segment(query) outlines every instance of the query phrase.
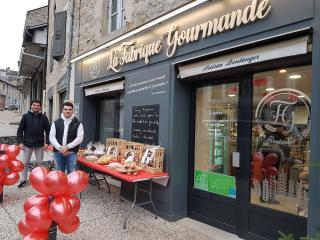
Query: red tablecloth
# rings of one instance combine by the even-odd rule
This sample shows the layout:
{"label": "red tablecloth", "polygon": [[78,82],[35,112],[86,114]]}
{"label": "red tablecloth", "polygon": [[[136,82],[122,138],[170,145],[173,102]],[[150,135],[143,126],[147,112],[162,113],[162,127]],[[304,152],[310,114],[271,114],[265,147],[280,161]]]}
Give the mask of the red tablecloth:
{"label": "red tablecloth", "polygon": [[99,171],[115,177],[122,180],[129,182],[135,182],[148,180],[153,179],[157,179],[162,178],[169,177],[168,173],[163,172],[161,173],[152,174],[144,171],[143,170],[139,171],[138,175],[134,176],[135,175],[129,175],[121,173],[115,170],[108,169],[106,165],[100,165],[95,163],[89,162],[80,157],[78,157],[78,161],[79,163],[88,167]]}

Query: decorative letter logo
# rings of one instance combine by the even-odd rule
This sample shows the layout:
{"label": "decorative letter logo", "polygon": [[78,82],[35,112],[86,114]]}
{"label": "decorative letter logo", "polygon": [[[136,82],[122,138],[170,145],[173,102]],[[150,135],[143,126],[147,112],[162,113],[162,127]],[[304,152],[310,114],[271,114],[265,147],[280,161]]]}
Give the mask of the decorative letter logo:
{"label": "decorative letter logo", "polygon": [[[257,106],[255,113],[256,122],[257,122],[259,126],[263,127],[267,130],[272,132],[276,132],[280,128],[285,135],[291,134],[293,138],[301,139],[307,137],[310,132],[310,121],[311,101],[309,97],[301,91],[294,89],[286,88],[282,88],[284,89],[279,89],[272,92],[263,97]],[[299,116],[296,116],[298,112]]]}
{"label": "decorative letter logo", "polygon": [[90,75],[92,78],[93,79],[97,78],[99,74],[100,68],[100,63],[99,61],[95,61],[91,63],[90,66]]}

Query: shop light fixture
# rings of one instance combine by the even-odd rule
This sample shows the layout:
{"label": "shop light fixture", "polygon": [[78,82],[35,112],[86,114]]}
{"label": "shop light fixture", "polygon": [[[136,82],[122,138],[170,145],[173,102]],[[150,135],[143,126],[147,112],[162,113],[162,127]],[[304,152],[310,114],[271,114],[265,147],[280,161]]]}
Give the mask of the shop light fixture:
{"label": "shop light fixture", "polygon": [[275,89],[271,87],[270,88],[266,88],[266,91],[270,91],[268,92],[273,91],[275,90]]}
{"label": "shop light fixture", "polygon": [[228,97],[235,97],[237,95],[233,94],[228,94]]}
{"label": "shop light fixture", "polygon": [[286,69],[282,69],[278,71],[281,73],[286,73],[288,71]]}
{"label": "shop light fixture", "polygon": [[73,63],[82,59],[99,51],[112,45],[132,36],[142,31],[162,22],[175,16],[186,11],[195,7],[203,3],[209,1],[207,0],[196,0],[179,8],[160,17],[143,25],[142,26],[132,30],[125,34],[102,45],[99,47],[83,54],[71,60],[70,62]]}
{"label": "shop light fixture", "polygon": [[292,74],[294,75],[290,75],[289,78],[292,79],[298,79],[302,77],[300,74]]}

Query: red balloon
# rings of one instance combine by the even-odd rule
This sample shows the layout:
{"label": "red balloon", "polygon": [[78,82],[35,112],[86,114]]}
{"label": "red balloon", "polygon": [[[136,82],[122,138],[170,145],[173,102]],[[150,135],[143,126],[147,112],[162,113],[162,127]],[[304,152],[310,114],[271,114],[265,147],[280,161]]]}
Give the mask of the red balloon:
{"label": "red balloon", "polygon": [[45,179],[45,185],[48,193],[52,195],[57,195],[65,193],[67,189],[68,185],[68,181],[67,176],[64,172],[56,170],[54,171],[49,172]]}
{"label": "red balloon", "polygon": [[10,169],[15,172],[22,172],[24,169],[24,164],[19,160],[15,159],[11,161],[11,165]]}
{"label": "red balloon", "polygon": [[22,218],[18,223],[18,229],[21,235],[25,237],[26,236],[32,233],[32,231],[27,225],[25,221],[25,218]]}
{"label": "red balloon", "polygon": [[5,172],[3,172],[0,168],[0,186],[4,180],[6,176]]}
{"label": "red balloon", "polygon": [[253,161],[257,161],[262,162],[264,159],[264,155],[260,152],[255,152],[253,156]]}
{"label": "red balloon", "polygon": [[30,234],[23,239],[24,240],[47,240],[48,238],[48,232],[34,232]]}
{"label": "red balloon", "polygon": [[78,228],[80,224],[80,221],[78,217],[76,215],[70,222],[66,222],[62,224],[59,224],[58,226],[59,230],[63,233],[68,234],[75,232]]}
{"label": "red balloon", "polygon": [[78,197],[74,196],[64,196],[64,198],[66,198],[70,203],[72,207],[72,211],[70,215],[70,218],[73,219],[77,214],[80,209],[80,199]]}
{"label": "red balloon", "polygon": [[35,195],[27,199],[24,204],[24,210],[26,214],[29,210],[30,209],[35,206],[39,206],[43,207],[47,209],[49,209],[49,202],[48,197],[44,195],[38,194],[39,195]]}
{"label": "red balloon", "polygon": [[263,165],[265,167],[267,167],[272,166],[278,162],[279,158],[277,154],[275,153],[269,153],[264,160]]}
{"label": "red balloon", "polygon": [[80,170],[72,172],[68,175],[68,193],[72,194],[76,194],[83,191],[87,186],[88,184],[89,179],[88,174],[83,171],[78,171]]}
{"label": "red balloon", "polygon": [[3,185],[12,185],[18,182],[19,178],[19,174],[15,172],[9,172],[11,173],[7,173],[3,182]]}
{"label": "red balloon", "polygon": [[43,232],[48,231],[51,225],[52,221],[52,220],[49,213],[48,208],[42,207],[44,206],[35,206],[31,208],[30,208],[28,212],[26,213],[25,220],[27,226],[34,232]]}
{"label": "red balloon", "polygon": [[7,144],[0,144],[0,151],[6,151],[6,150],[9,145]]}
{"label": "red balloon", "polygon": [[267,177],[267,172],[265,168],[262,168],[261,171],[262,177],[265,178]]}
{"label": "red balloon", "polygon": [[6,154],[2,154],[1,156],[0,154],[0,168],[9,168],[10,166],[10,161],[7,155]]}
{"label": "red balloon", "polygon": [[32,187],[39,192],[45,195],[49,195],[48,194],[46,187],[44,183],[45,179],[48,174],[49,170],[46,168],[42,167],[38,167],[34,169],[33,169],[29,176],[29,180]]}
{"label": "red balloon", "polygon": [[5,149],[6,155],[7,155],[9,159],[13,159],[17,157],[19,155],[20,151],[20,147],[17,145],[11,145],[9,146],[8,146],[6,150]]}
{"label": "red balloon", "polygon": [[61,195],[57,195],[51,203],[49,208],[49,212],[51,217],[55,222],[59,224],[62,223],[68,219],[70,219],[70,217],[73,211],[72,206],[68,199]]}
{"label": "red balloon", "polygon": [[267,177],[276,176],[278,175],[278,169],[275,167],[268,167],[266,170]]}

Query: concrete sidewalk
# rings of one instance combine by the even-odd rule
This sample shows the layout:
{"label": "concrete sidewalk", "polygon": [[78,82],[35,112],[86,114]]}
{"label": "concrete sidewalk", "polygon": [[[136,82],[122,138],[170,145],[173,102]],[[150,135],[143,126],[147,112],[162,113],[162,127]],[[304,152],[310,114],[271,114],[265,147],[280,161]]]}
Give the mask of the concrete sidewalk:
{"label": "concrete sidewalk", "polygon": [[[185,219],[175,222],[169,222],[161,218],[155,219],[152,213],[137,206],[128,221],[127,229],[123,229],[123,220],[131,205],[129,201],[121,202],[119,196],[119,189],[113,186],[109,195],[105,184],[99,191],[97,186],[89,185],[82,195],[81,204],[81,208],[78,214],[81,222],[79,229],[74,233],[70,235],[65,235],[59,232],[57,239],[66,240],[88,239],[103,240],[107,239],[114,240],[167,240],[171,239],[180,240],[229,240],[238,239],[236,236],[197,222],[190,219]],[[17,229],[17,222],[25,215],[23,211],[23,204],[26,199],[36,193],[29,184],[26,188],[18,189],[16,186],[4,187],[4,201],[0,206],[0,239],[6,240],[17,239],[22,239]]]}
{"label": "concrete sidewalk", "polygon": [[4,111],[0,111],[0,137],[3,137],[16,136],[17,132],[18,124],[12,125],[12,123],[19,123],[22,117],[18,111],[10,111],[6,110]]}

